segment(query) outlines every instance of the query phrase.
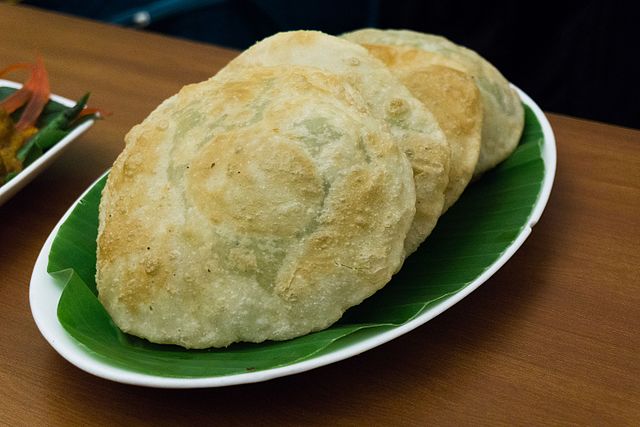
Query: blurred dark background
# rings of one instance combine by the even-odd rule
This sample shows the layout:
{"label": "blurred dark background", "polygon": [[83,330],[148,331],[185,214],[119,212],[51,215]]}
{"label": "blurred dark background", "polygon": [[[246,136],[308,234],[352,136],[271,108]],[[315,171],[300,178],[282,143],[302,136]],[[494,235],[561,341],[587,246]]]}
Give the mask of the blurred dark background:
{"label": "blurred dark background", "polygon": [[444,35],[453,41],[476,50],[500,69],[507,78],[526,92],[546,110],[640,129],[640,87],[639,32],[640,14],[634,2],[596,1],[519,2],[477,2],[394,0],[333,0],[311,1],[277,0],[134,0],[130,1],[26,0],[22,3],[71,14],[239,49],[244,49],[260,39],[279,31],[299,29],[316,29],[335,35],[362,27],[403,28]]}

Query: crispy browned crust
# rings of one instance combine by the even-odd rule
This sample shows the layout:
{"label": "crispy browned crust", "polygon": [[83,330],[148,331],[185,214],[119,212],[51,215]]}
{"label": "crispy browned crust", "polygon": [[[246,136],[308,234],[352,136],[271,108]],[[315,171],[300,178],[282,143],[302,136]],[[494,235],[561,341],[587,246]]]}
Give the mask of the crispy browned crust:
{"label": "crispy browned crust", "polygon": [[126,137],[126,148],[114,164],[101,198],[96,280],[100,299],[120,329],[159,343],[171,343],[191,348],[220,347],[238,341],[284,340],[326,327],[337,320],[348,307],[359,303],[386,284],[404,260],[404,241],[415,211],[415,193],[411,167],[383,122],[370,115],[369,106],[345,78],[305,66],[248,68],[186,87],[158,107],[143,123],[134,127]]}
{"label": "crispy browned crust", "polygon": [[451,158],[448,184],[445,193],[444,210],[448,209],[459,197],[470,181],[478,161],[481,143],[481,135],[483,112],[480,93],[472,77],[467,73],[456,68],[456,64],[442,55],[406,46],[363,44],[371,53],[387,65],[391,71],[411,92],[416,98],[423,102],[435,117],[444,133],[451,148]]}
{"label": "crispy browned crust", "polygon": [[462,46],[456,44],[443,37],[406,30],[393,30],[363,29],[342,35],[343,38],[357,43],[406,46],[440,54],[450,61],[448,65],[472,75],[479,89],[483,105],[482,143],[474,175],[476,177],[500,163],[510,155],[518,144],[524,125],[524,110],[518,95],[505,78],[494,66],[475,52]]}
{"label": "crispy browned crust", "polygon": [[387,68],[383,63],[368,53],[366,49],[355,43],[315,31],[293,31],[276,34],[259,42],[234,59],[220,74],[232,75],[244,66],[302,65],[314,67],[344,78],[359,92],[371,115],[387,123],[396,142],[407,155],[413,168],[416,191],[416,214],[405,244],[406,255],[414,252],[430,233],[442,212],[449,175],[451,150],[445,136],[431,112],[418,100],[409,91]]}

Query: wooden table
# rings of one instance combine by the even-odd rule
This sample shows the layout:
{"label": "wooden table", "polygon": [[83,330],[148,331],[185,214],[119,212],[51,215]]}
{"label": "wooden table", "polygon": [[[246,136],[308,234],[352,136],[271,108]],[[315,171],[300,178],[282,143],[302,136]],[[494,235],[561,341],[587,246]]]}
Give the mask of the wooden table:
{"label": "wooden table", "polygon": [[0,209],[0,425],[64,425],[153,423],[158,425],[199,422],[214,424],[388,424],[392,425],[455,424],[640,424],[640,132],[552,114],[548,115],[557,137],[558,167],[555,186],[543,217],[519,252],[492,278],[462,302],[415,331],[358,357],[302,374],[251,385],[199,390],[160,390],[118,384],[86,374],[62,359],[41,337],[31,317],[28,299],[29,278],[36,256],[53,226],[78,195],[109,166],[123,147],[123,135],[159,103],[187,83],[205,80],[235,55],[233,51],[14,6],[0,5],[0,65],[32,60],[39,51],[45,56],[54,92],[74,99],[90,88],[94,104],[115,113],[76,142],[60,160]]}

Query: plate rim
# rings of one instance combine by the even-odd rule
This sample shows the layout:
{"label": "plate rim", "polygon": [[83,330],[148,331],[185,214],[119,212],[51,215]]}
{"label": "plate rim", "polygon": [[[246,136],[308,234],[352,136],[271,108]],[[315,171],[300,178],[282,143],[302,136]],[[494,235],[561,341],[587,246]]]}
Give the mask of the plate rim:
{"label": "plate rim", "polygon": [[[260,382],[307,371],[352,357],[390,341],[422,325],[447,310],[470,294],[500,269],[523,244],[540,218],[547,204],[555,177],[557,157],[555,136],[548,119],[536,103],[523,91],[512,85],[522,100],[534,113],[540,124],[544,139],[541,155],[544,165],[544,177],[539,195],[523,229],[500,257],[472,282],[462,289],[404,324],[335,351],[283,366],[252,372],[222,376],[191,378],[164,377],[136,372],[108,364],[89,352],[64,329],[57,319],[57,307],[62,289],[47,272],[48,255],[54,238],[61,226],[78,203],[87,193],[104,175],[103,173],[94,183],[90,185],[65,213],[50,233],[39,254],[30,280],[29,297],[32,315],[41,334],[60,355],[72,364],[84,371],[99,377],[121,383],[158,388],[182,389],[219,387]],[[54,322],[49,321],[53,312]]]}
{"label": "plate rim", "polygon": [[[17,174],[16,177],[0,187],[0,206],[5,203],[41,172],[65,149],[76,139],[90,128],[96,120],[90,119],[75,128],[41,156]],[[49,99],[70,108],[75,105],[75,101],[56,94],[50,94]],[[0,79],[0,87],[8,87],[18,89],[22,87],[22,84],[8,80]]]}

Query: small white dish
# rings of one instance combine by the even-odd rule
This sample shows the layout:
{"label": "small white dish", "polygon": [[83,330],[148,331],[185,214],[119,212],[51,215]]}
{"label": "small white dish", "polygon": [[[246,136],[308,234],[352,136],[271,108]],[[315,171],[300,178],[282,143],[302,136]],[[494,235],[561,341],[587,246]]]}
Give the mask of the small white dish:
{"label": "small white dish", "polygon": [[[0,206],[8,200],[46,168],[51,165],[70,144],[94,124],[94,120],[88,120],[75,128],[70,133],[48,150],[40,157],[28,166],[12,179],[8,182],[0,187]],[[75,105],[75,101],[53,94],[52,94],[49,99],[70,108]],[[21,88],[22,85],[11,81],[0,79],[0,87]]]}
{"label": "small white dish", "polygon": [[62,289],[47,272],[48,257],[52,243],[61,224],[67,219],[77,202],[67,211],[48,237],[36,261],[30,284],[30,301],[33,317],[41,333],[57,352],[70,362],[83,370],[99,377],[123,383],[162,388],[196,388],[215,387],[258,382],[306,371],[346,359],[383,344],[420,326],[451,307],[476,289],[502,267],[520,247],[532,231],[532,227],[537,223],[547,203],[553,183],[556,169],[556,150],[555,139],[549,123],[540,108],[523,92],[519,91],[522,101],[532,109],[541,125],[544,138],[542,157],[545,167],[545,172],[539,196],[526,224],[518,236],[502,255],[485,271],[472,282],[460,291],[446,298],[408,322],[404,324],[335,351],[285,366],[258,371],[232,375],[200,378],[177,378],[148,375],[113,366],[95,356],[70,336],[59,322],[57,316],[57,308]]}

